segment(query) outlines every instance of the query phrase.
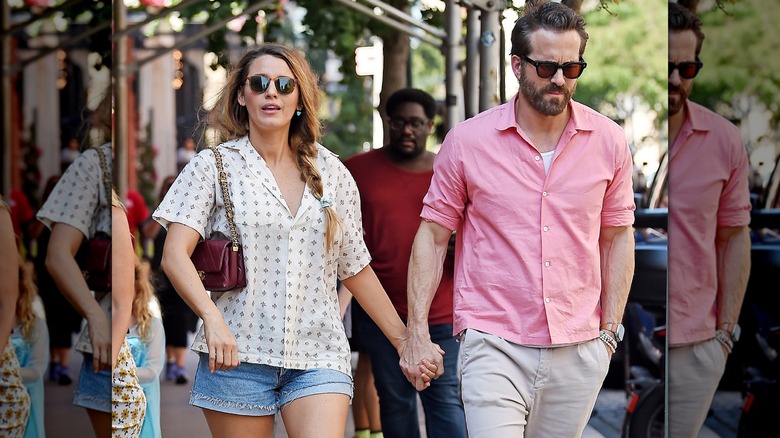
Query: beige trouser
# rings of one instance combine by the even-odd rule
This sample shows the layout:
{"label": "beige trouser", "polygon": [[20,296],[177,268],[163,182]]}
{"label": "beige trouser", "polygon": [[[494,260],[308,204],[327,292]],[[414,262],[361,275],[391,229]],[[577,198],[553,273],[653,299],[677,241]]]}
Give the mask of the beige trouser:
{"label": "beige trouser", "polygon": [[465,411],[469,438],[521,437],[580,437],[589,419],[609,367],[609,355],[603,342],[599,338],[576,345],[551,348],[528,347],[511,343],[499,337],[473,330],[467,330],[461,341],[460,357],[461,375],[461,392]]}
{"label": "beige trouser", "polygon": [[713,397],[725,369],[727,357],[720,343],[714,339],[686,346],[669,348],[668,375],[669,391],[668,400],[669,436],[677,438],[697,437],[700,429],[703,425]]}

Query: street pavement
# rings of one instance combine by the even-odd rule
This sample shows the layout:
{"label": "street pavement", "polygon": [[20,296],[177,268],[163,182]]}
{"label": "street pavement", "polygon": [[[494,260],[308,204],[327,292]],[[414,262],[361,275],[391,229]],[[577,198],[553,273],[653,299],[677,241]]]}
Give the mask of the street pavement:
{"label": "street pavement", "polygon": [[[161,426],[163,438],[209,438],[210,434],[204,418],[199,408],[192,407],[188,403],[190,387],[197,363],[197,356],[193,353],[188,356],[187,367],[190,378],[189,384],[178,385],[173,382],[163,380],[161,386]],[[53,382],[45,382],[45,426],[48,438],[86,438],[94,436],[87,416],[84,410],[72,404],[72,397],[81,363],[81,355],[73,352],[71,366],[74,376],[74,383],[68,386],[60,386]],[[606,388],[601,391],[588,426],[583,434],[583,438],[620,438],[621,425],[626,402],[624,390]],[[713,403],[712,415],[708,418],[698,438],[730,438],[735,436],[741,402],[740,392],[728,391],[719,391]],[[277,416],[277,425],[274,438],[288,438],[281,419]],[[346,427],[345,438],[352,438],[355,432],[350,413]],[[421,406],[419,420],[423,438],[426,437]],[[356,360],[354,355],[353,366]]]}

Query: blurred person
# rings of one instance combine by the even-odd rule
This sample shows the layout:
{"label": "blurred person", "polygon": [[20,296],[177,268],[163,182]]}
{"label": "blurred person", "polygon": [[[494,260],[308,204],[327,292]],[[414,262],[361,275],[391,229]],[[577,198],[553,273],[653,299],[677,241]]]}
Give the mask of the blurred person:
{"label": "blurred person", "polygon": [[66,146],[66,147],[61,149],[60,159],[61,165],[61,172],[64,172],[71,163],[80,155],[81,151],[81,146],[77,138],[71,137]]}
{"label": "blurred person", "polygon": [[9,206],[0,194],[0,256],[5,262],[0,264],[0,436],[12,438],[22,438],[24,433],[31,408],[31,402],[30,397],[22,381],[19,361],[10,338],[14,325],[17,303],[20,295],[19,282],[19,254]]}
{"label": "blurred person", "polygon": [[112,237],[111,190],[112,146],[110,142],[110,116],[111,94],[107,93],[92,116],[90,122],[95,129],[103,133],[103,142],[97,146],[86,148],[66,170],[37,214],[37,218],[51,231],[47,247],[45,266],[57,287],[86,321],[80,333],[74,349],[84,356],[73,401],[75,405],[85,408],[97,437],[110,437],[111,429],[111,294],[106,292],[92,293],[89,288],[75,257],[84,240],[101,235]]}
{"label": "blurred person", "polygon": [[[198,241],[216,234],[230,235],[213,150],[204,148],[183,170],[152,217],[169,229],[161,263],[173,286],[203,321],[192,347],[200,356],[189,403],[202,409],[214,437],[273,436],[275,413],[280,412],[288,435],[343,438],[352,394],[351,357],[339,309],[335,280],[340,279],[375,320],[400,353],[404,350],[406,330],[369,265],[370,257],[362,239],[358,192],[350,175],[338,158],[318,143],[322,126],[317,117],[321,95],[315,74],[301,52],[278,44],[265,43],[248,51],[234,67],[206,120],[224,142],[217,146],[224,163],[237,230],[244,250],[247,286],[234,291],[207,294],[190,258]],[[436,364],[421,360],[417,369],[409,373],[422,390],[435,375]]]}
{"label": "blurred person", "polygon": [[511,66],[521,88],[511,100],[452,127],[434,161],[434,172],[421,214],[422,221],[414,241],[409,270],[408,346],[401,360],[402,367],[430,355],[428,313],[441,278],[450,236],[457,229],[454,280],[454,333],[460,335],[460,382],[468,432],[470,437],[528,436],[580,437],[587,424],[623,330],[621,323],[634,271],[634,194],[632,188],[633,161],[625,134],[614,121],[571,99],[586,65],[583,56],[588,36],[583,18],[564,4],[529,0],[512,33]]}
{"label": "blurred person", "polygon": [[668,181],[669,191],[668,288],[669,318],[667,331],[669,348],[668,371],[669,437],[696,437],[705,421],[711,402],[725,369],[727,358],[739,336],[738,320],[750,272],[750,230],[749,162],[739,129],[726,119],[688,99],[696,75],[703,65],[699,57],[704,38],[701,20],[690,10],[677,4],[669,3],[669,123],[670,155]]}
{"label": "blurred person", "polygon": [[44,417],[44,377],[49,359],[49,338],[42,301],[37,293],[33,278],[33,266],[20,264],[19,285],[20,294],[16,309],[15,326],[11,336],[11,340],[21,368],[20,372],[23,383],[30,397],[31,407],[24,435],[27,438],[45,438]]}
{"label": "blurred person", "polygon": [[[388,143],[381,148],[353,156],[344,161],[355,179],[360,195],[366,245],[372,257],[371,265],[402,319],[407,318],[407,274],[413,241],[419,226],[423,200],[431,182],[435,154],[426,150],[426,141],[432,129],[437,106],[432,96],[419,89],[406,88],[396,91],[388,98],[386,106],[390,126]],[[453,334],[453,277],[454,255],[449,251],[443,265],[442,279],[433,298],[427,318],[431,340],[444,349],[444,374],[419,395],[425,415],[426,437],[458,438],[466,436],[464,412],[458,389],[457,360],[459,349],[457,338]],[[411,438],[420,436],[417,393],[413,387],[403,384],[406,379],[398,365],[399,355],[359,305],[353,305],[353,325],[361,340],[362,348],[360,359],[367,353],[373,373],[369,377],[375,382],[379,400],[382,430],[385,437]],[[363,364],[358,362],[358,374]]]}
{"label": "blurred person", "polygon": [[186,138],[183,143],[182,146],[177,149],[177,165],[178,171],[181,171],[186,165],[197,153],[196,148],[196,142],[191,138]]}
{"label": "blurred person", "polygon": [[[36,220],[34,224],[35,229],[32,255],[35,279],[39,296],[43,304],[49,339],[49,352],[48,379],[62,385],[70,385],[72,381],[72,375],[69,367],[73,344],[73,336],[81,330],[82,317],[59,289],[46,268],[45,263],[51,231],[40,221]],[[45,203],[54,187],[59,180],[60,176],[52,176],[47,180],[42,199]]]}
{"label": "blurred person", "polygon": [[150,298],[150,292],[147,284],[138,285],[137,268],[138,257],[135,252],[127,218],[127,212],[116,193],[112,190],[111,210],[112,216],[112,289],[110,294],[111,300],[111,379],[110,383],[111,417],[111,438],[139,437],[143,427],[147,406],[145,393],[140,384],[135,361],[128,339],[130,330],[134,321],[145,326],[149,315],[141,310],[134,312],[136,301]]}
{"label": "blurred person", "polygon": [[[188,383],[189,377],[186,368],[186,361],[188,353],[188,335],[195,332],[197,328],[198,317],[177,292],[160,266],[167,232],[159,223],[150,218],[143,226],[143,236],[150,241],[144,245],[146,249],[145,258],[149,260],[153,285],[161,307],[162,322],[165,334],[165,366],[164,379],[180,385]],[[163,180],[158,197],[158,204],[162,202],[169,189],[175,180],[176,176],[168,176]]]}

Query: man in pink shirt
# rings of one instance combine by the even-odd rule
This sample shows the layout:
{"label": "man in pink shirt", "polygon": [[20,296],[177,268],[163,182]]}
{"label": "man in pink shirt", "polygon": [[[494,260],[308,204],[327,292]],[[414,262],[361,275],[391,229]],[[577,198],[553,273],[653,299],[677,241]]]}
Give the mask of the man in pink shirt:
{"label": "man in pink shirt", "polygon": [[749,175],[748,158],[738,128],[727,120],[702,106],[687,100],[695,77],[702,65],[699,55],[704,37],[700,19],[692,12],[677,4],[669,3],[669,169],[668,292],[669,318],[668,323],[669,437],[696,437],[705,420],[712,399],[725,368],[727,357],[739,336],[738,319],[750,272],[750,240],[748,224],[750,220]]}
{"label": "man in pink shirt", "polygon": [[606,375],[612,354],[622,336],[621,322],[634,270],[632,159],[623,130],[611,120],[572,100],[578,79],[586,66],[582,57],[588,37],[582,17],[561,3],[526,2],[525,12],[512,31],[511,63],[521,91],[509,102],[489,110],[451,128],[434,162],[434,174],[421,215],[423,219],[414,241],[409,270],[408,343],[400,364],[409,377],[423,357],[436,357],[429,343],[427,313],[439,280],[450,234],[457,229],[454,282],[454,332],[461,337],[460,365],[462,394],[469,437],[526,436],[581,436]]}

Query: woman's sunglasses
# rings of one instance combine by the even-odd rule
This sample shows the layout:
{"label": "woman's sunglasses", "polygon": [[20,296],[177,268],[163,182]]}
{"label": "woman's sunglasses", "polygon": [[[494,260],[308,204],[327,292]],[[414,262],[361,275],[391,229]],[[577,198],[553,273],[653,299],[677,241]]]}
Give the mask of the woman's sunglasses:
{"label": "woman's sunglasses", "polygon": [[672,75],[674,70],[677,70],[680,76],[685,79],[691,79],[695,77],[703,66],[703,62],[699,61],[694,62],[668,63],[669,72],[669,76]]}
{"label": "woman's sunglasses", "polygon": [[296,80],[292,78],[282,76],[273,78],[263,75],[254,75],[247,78],[251,91],[258,94],[266,92],[271,82],[273,82],[277,91],[281,94],[290,94],[295,90],[296,84]]}
{"label": "woman's sunglasses", "polygon": [[561,64],[549,61],[536,61],[525,55],[520,55],[520,57],[531,64],[536,68],[536,72],[539,78],[545,79],[552,78],[557,73],[558,69],[562,70],[565,77],[569,79],[574,79],[579,78],[588,64],[582,59],[578,62],[568,62]]}

